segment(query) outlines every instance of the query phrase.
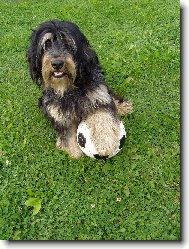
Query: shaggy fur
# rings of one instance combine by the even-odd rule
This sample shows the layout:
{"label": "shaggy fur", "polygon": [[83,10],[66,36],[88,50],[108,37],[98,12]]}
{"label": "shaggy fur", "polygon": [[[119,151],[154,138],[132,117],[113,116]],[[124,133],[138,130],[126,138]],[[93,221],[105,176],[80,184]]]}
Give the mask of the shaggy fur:
{"label": "shaggy fur", "polygon": [[68,152],[71,157],[79,158],[82,154],[76,140],[76,132],[79,123],[90,115],[98,110],[110,113],[114,118],[118,114],[126,114],[132,110],[131,103],[114,94],[112,90],[106,86],[103,71],[95,52],[90,46],[88,41],[84,35],[75,24],[67,21],[52,20],[41,24],[31,35],[31,44],[27,53],[29,68],[33,81],[41,85],[42,89],[42,96],[39,100],[39,106],[42,111],[51,121],[57,135],[57,147]]}

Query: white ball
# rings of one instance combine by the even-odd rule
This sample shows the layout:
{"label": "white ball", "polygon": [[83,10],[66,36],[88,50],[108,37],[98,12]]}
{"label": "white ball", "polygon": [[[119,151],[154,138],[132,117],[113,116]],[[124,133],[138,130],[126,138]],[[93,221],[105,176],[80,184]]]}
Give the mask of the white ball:
{"label": "white ball", "polygon": [[108,156],[101,156],[100,154],[95,147],[93,140],[91,128],[89,127],[85,121],[82,121],[79,125],[77,131],[77,141],[80,148],[86,155],[92,158],[99,159],[103,159],[110,158],[118,153],[122,148],[123,147],[126,136],[126,131],[122,121],[120,121],[119,128],[119,137],[118,141],[119,141],[115,150],[111,152]]}

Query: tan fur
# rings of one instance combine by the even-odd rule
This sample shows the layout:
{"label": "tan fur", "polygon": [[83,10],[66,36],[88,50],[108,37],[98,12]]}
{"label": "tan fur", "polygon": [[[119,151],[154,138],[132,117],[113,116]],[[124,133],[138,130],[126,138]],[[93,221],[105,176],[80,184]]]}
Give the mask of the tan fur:
{"label": "tan fur", "polygon": [[55,59],[63,59],[64,61],[64,65],[61,71],[68,74],[61,78],[55,78],[51,75],[54,71],[53,67],[52,67],[51,63],[53,59],[47,54],[45,55],[44,55],[42,63],[42,74],[44,82],[44,87],[47,88],[51,87],[52,88],[58,93],[62,95],[63,95],[64,92],[72,89],[75,87],[73,83],[76,77],[76,67],[74,62],[70,55],[67,55],[66,58],[62,58],[62,57]]}
{"label": "tan fur", "polygon": [[124,100],[123,102],[119,102],[119,101],[113,98],[113,100],[116,106],[118,116],[119,115],[124,115],[128,113],[131,113],[133,110],[132,103],[129,101]]}
{"label": "tan fur", "polygon": [[109,112],[101,110],[97,110],[94,114],[90,115],[85,121],[87,124],[91,129],[91,139],[93,142],[96,148],[98,153],[102,156],[108,156],[112,154],[116,149],[119,142],[120,121],[114,116],[112,116]]}
{"label": "tan fur", "polygon": [[51,116],[52,117],[53,117],[56,122],[61,123],[62,123],[62,118],[64,117],[60,114],[59,109],[58,107],[52,106],[48,106],[47,109]]}
{"label": "tan fur", "polygon": [[48,111],[51,117],[53,117],[54,121],[60,124],[63,124],[67,126],[70,124],[70,119],[72,118],[72,120],[75,120],[76,118],[74,114],[73,114],[71,118],[70,115],[70,113],[64,112],[63,114],[61,111],[59,107],[53,105],[49,105],[47,108]]}

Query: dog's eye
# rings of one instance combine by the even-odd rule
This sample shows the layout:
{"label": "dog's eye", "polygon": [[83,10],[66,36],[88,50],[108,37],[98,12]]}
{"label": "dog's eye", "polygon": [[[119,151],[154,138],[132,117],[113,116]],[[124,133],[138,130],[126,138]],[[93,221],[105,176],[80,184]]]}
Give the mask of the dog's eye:
{"label": "dog's eye", "polygon": [[71,36],[72,35],[70,35],[66,33],[61,32],[60,35],[62,41],[64,45],[67,49],[71,49],[75,51],[77,48],[76,49],[76,44],[74,40]]}
{"label": "dog's eye", "polygon": [[52,41],[49,39],[47,39],[44,44],[44,49],[47,50],[51,48],[52,46]]}

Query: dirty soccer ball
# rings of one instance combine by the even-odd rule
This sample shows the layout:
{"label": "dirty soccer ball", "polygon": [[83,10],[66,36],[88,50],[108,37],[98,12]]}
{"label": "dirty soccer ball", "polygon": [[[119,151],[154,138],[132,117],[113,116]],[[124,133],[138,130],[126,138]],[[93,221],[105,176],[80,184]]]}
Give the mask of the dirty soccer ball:
{"label": "dirty soccer ball", "polygon": [[[108,124],[110,126],[108,122],[106,124],[107,128],[106,130],[106,127],[100,127],[97,133],[96,131],[96,127],[88,124],[87,120],[85,120],[80,123],[77,130],[77,141],[80,148],[83,152],[86,155],[92,158],[99,159],[105,159],[110,158],[117,154],[122,148],[123,147],[126,136],[126,132],[124,126],[122,122],[118,120],[114,126],[108,128]],[[116,130],[117,132],[115,134],[115,127],[116,125]]]}

